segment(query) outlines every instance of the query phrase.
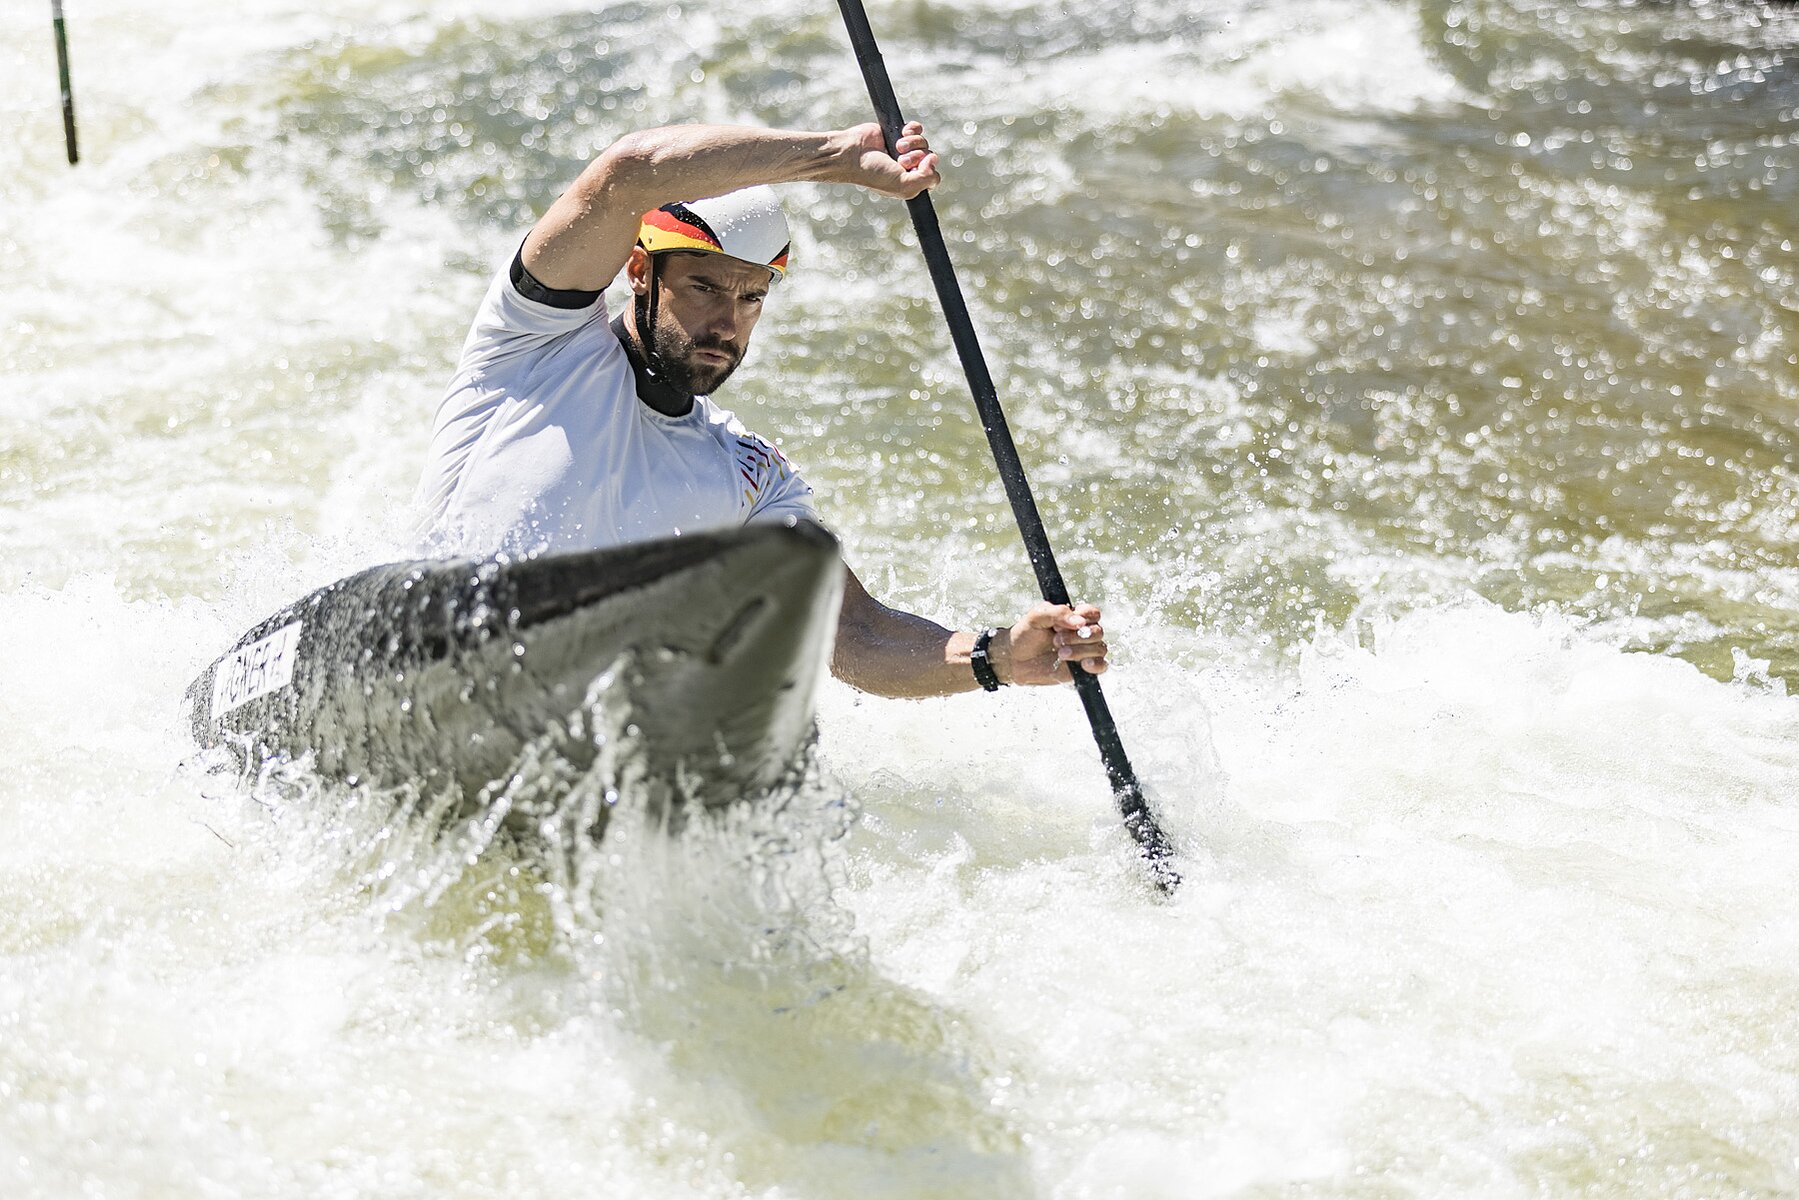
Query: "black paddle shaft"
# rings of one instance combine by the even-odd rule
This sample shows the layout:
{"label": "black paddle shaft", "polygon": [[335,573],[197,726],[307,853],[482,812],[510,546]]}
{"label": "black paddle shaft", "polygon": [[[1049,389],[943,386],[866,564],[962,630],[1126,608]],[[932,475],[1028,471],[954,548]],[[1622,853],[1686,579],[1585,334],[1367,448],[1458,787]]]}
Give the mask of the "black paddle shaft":
{"label": "black paddle shaft", "polygon": [[[1055,605],[1071,603],[980,346],[929,195],[924,192],[906,203],[998,469],[1044,598]],[[1163,893],[1171,893],[1181,880],[1172,863],[1172,846],[1149,809],[1140,784],[1129,761],[1097,677],[1071,662],[1071,675],[1085,709],[1125,825],[1138,844],[1153,882]],[[837,0],[890,152],[894,151],[905,122],[861,0]]]}

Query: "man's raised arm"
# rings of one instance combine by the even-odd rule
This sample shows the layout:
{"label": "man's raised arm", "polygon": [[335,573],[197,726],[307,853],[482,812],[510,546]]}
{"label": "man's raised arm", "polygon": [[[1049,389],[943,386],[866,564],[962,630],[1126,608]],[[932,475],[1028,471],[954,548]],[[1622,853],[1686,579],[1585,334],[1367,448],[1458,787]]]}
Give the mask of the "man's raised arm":
{"label": "man's raised arm", "polygon": [[525,268],[547,288],[592,291],[605,288],[623,267],[635,242],[642,214],[664,204],[706,198],[753,185],[813,181],[853,184],[908,199],[938,183],[937,156],[930,152],[920,124],[913,121],[903,131],[897,159],[887,153],[879,126],[871,123],[825,133],[770,130],[737,126],[701,125],[668,126],[631,133],[604,150],[546,212],[527,237],[521,257]]}

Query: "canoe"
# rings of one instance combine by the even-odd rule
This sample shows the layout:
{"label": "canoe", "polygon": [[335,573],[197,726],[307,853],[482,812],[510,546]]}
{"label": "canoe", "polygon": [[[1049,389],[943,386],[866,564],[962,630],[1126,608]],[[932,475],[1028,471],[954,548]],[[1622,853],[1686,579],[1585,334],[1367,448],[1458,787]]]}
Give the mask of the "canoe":
{"label": "canoe", "polygon": [[380,787],[414,784],[435,795],[451,789],[472,806],[521,784],[524,773],[574,779],[598,762],[677,804],[720,805],[774,786],[791,773],[812,736],[815,692],[834,638],[845,573],[835,538],[816,524],[797,522],[700,533],[606,550],[548,555],[524,560],[425,560],[376,566],[313,592],[254,626],[192,683],[186,694],[186,715],[199,745],[224,751],[248,771],[279,760],[303,763],[321,779]]}

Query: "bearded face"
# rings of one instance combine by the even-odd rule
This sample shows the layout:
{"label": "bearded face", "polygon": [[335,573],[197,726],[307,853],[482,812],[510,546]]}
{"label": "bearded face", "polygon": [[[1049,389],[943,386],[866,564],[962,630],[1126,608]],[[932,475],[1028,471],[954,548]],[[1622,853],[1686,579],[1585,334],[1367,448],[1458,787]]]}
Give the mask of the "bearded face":
{"label": "bearded face", "polygon": [[694,395],[711,395],[728,380],[742,360],[742,351],[723,338],[713,335],[702,335],[697,339],[690,337],[664,314],[660,314],[652,333],[657,366],[666,383],[673,388]]}
{"label": "bearded face", "polygon": [[649,344],[646,348],[655,374],[668,386],[686,395],[710,395],[730,377],[744,357],[751,332],[759,319],[773,276],[770,269],[716,253],[668,252],[652,264],[640,246],[633,254],[631,274],[639,316],[637,331]]}

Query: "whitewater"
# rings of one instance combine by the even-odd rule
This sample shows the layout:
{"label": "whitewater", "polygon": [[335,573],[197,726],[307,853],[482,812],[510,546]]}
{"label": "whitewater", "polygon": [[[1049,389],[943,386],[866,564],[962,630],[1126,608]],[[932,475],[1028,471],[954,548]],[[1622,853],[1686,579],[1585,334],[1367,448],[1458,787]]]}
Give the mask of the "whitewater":
{"label": "whitewater", "polygon": [[[0,1195],[11,1197],[1772,1197],[1799,1194],[1799,575],[1799,19],[1783,5],[1301,0],[1096,8],[1019,0],[871,5],[900,97],[946,155],[938,207],[1047,523],[1075,592],[1106,606],[1118,727],[1180,853],[1185,886],[1169,900],[1144,885],[1074,695],[1037,690],[897,703],[824,685],[816,767],[803,789],[674,838],[622,821],[603,843],[544,858],[437,823],[419,797],[323,786],[298,769],[246,781],[208,769],[178,719],[186,684],[252,624],[308,589],[403,553],[433,409],[486,280],[561,186],[615,135],[680,119],[830,128],[870,117],[832,6],[599,3],[86,0],[67,9],[83,162],[64,162],[48,11],[9,6],[0,28],[0,942]],[[880,598],[965,629],[1023,608],[1032,581],[900,205],[820,187],[792,187],[796,267],[771,304],[729,403],[806,472],[851,564]]]}

